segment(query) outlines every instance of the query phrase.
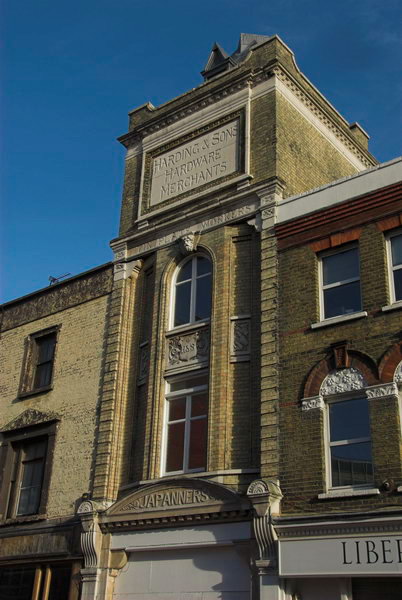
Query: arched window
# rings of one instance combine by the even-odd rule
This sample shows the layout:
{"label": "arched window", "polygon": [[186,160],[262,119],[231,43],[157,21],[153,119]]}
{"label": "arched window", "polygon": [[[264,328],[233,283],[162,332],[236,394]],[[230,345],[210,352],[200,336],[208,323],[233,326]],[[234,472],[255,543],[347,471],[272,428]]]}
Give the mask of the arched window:
{"label": "arched window", "polygon": [[189,324],[208,319],[210,318],[211,310],[211,291],[212,271],[210,259],[202,255],[195,255],[181,264],[178,268],[174,282],[173,307],[173,327]]}

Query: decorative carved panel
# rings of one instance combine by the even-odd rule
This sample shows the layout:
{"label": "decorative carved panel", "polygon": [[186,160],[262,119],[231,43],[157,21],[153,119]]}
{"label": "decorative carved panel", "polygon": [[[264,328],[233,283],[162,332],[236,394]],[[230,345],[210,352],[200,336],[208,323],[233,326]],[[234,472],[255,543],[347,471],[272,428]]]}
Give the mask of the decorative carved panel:
{"label": "decorative carved panel", "polygon": [[333,371],[327,375],[322,384],[320,390],[320,394],[324,396],[337,394],[362,389],[368,385],[362,373],[358,370],[352,367],[349,368]]}
{"label": "decorative carved panel", "polygon": [[394,381],[398,384],[402,384],[402,360],[397,367],[395,371],[394,377]]}
{"label": "decorative carved panel", "polygon": [[312,397],[304,398],[302,401],[302,411],[306,411],[317,408],[322,409],[324,408],[324,401],[322,396],[314,396],[316,397]]}
{"label": "decorative carved panel", "polygon": [[144,383],[148,374],[149,366],[149,347],[148,342],[144,342],[140,347],[139,367],[138,374],[138,384]]}
{"label": "decorative carved panel", "polygon": [[181,334],[168,338],[167,343],[167,369],[174,369],[184,367],[188,365],[207,364],[209,360],[210,338],[209,328],[202,328],[191,332]]}
{"label": "decorative carved panel", "polygon": [[390,383],[386,383],[379,385],[368,387],[365,391],[368,398],[377,398],[394,396],[398,396],[398,388],[395,382]]}
{"label": "decorative carved panel", "polygon": [[244,318],[238,317],[232,317],[231,324],[231,361],[250,360],[251,338],[250,316],[245,316]]}

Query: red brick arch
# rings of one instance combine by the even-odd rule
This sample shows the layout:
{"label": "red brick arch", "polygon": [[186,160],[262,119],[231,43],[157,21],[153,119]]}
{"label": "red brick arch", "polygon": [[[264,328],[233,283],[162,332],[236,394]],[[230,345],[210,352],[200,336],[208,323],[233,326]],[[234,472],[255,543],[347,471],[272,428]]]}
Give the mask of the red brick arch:
{"label": "red brick arch", "polygon": [[398,365],[402,360],[402,342],[398,342],[391,346],[384,354],[380,362],[379,366],[379,370],[380,378],[382,382],[392,382],[393,380],[395,371]]}
{"label": "red brick arch", "polygon": [[[328,356],[317,363],[311,370],[307,378],[304,388],[303,397],[305,398],[319,395],[321,385],[327,375],[335,369],[335,362],[333,356]],[[347,360],[342,368],[352,367],[360,371],[370,386],[375,385],[380,383],[378,372],[376,365],[372,358],[361,352],[347,349]]]}

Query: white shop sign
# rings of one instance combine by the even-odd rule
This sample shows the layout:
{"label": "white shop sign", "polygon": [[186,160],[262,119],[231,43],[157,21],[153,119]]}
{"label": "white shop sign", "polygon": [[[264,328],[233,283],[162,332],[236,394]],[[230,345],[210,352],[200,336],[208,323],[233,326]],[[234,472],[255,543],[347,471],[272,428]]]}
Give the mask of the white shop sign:
{"label": "white shop sign", "polygon": [[234,120],[226,124],[154,158],[152,162],[152,178],[150,204],[152,206],[230,174],[238,171],[239,125],[239,120]]}
{"label": "white shop sign", "polygon": [[319,539],[305,539],[280,540],[279,545],[279,568],[281,576],[329,576],[336,575],[340,576],[377,575],[402,575],[402,534],[397,536],[393,535],[354,537],[342,537]]}

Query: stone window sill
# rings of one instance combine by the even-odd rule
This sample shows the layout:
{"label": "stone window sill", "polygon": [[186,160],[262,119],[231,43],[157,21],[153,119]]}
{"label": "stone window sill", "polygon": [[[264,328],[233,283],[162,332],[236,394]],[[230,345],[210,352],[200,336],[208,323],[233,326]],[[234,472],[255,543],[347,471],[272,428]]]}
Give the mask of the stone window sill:
{"label": "stone window sill", "polygon": [[384,312],[392,311],[394,310],[401,309],[402,307],[402,301],[398,301],[390,305],[383,306],[381,310]]}
{"label": "stone window sill", "polygon": [[318,329],[324,327],[341,323],[365,317],[367,317],[367,311],[360,311],[354,313],[343,315],[338,316],[330,318],[311,324],[311,329]]}
{"label": "stone window sill", "polygon": [[322,500],[353,497],[379,495],[380,493],[378,488],[344,488],[340,489],[334,489],[324,493],[318,495],[318,499]]}
{"label": "stone window sill", "polygon": [[166,332],[166,337],[168,337],[182,333],[186,333],[204,327],[208,326],[210,322],[210,318],[190,323],[184,325],[178,326]]}
{"label": "stone window sill", "polygon": [[10,518],[0,520],[0,526],[6,527],[15,525],[20,524],[42,521],[47,519],[47,514],[36,514],[34,515],[18,516]]}
{"label": "stone window sill", "polygon": [[49,392],[53,389],[53,384],[49,384],[49,385],[34,389],[21,392],[18,394],[18,398],[23,399],[31,396]]}

